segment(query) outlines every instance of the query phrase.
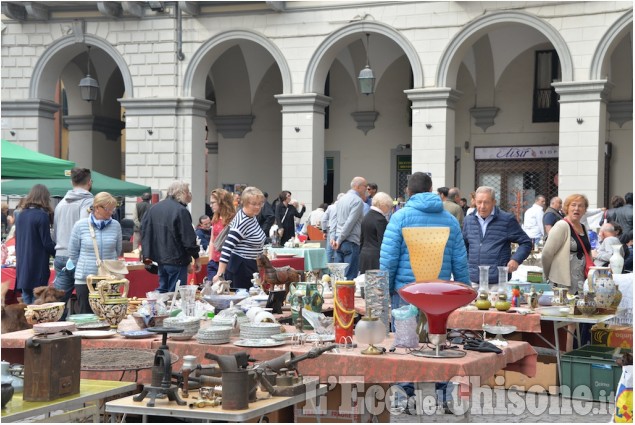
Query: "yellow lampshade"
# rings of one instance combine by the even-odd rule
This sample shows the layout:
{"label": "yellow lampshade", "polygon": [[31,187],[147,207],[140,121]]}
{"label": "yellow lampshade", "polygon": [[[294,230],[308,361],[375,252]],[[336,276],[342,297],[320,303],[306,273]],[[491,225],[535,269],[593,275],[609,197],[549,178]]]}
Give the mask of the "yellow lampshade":
{"label": "yellow lampshade", "polygon": [[425,281],[437,279],[441,270],[443,258],[444,250],[448,240],[450,232],[449,227],[414,227],[402,229],[403,236],[409,251],[411,267],[415,276],[416,281]]}

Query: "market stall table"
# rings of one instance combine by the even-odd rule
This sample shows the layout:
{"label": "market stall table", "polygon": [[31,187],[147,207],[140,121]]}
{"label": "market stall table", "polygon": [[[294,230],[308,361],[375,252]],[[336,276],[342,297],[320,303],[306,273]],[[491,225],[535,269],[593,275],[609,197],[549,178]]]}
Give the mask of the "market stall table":
{"label": "market stall table", "polygon": [[318,270],[322,271],[327,269],[326,252],[325,248],[304,248],[300,247],[298,248],[269,248],[269,251],[274,253],[277,255],[279,254],[288,255],[292,254],[296,256],[304,259],[304,271],[313,271]]}
{"label": "market stall table", "polygon": [[109,397],[118,396],[136,390],[136,383],[101,380],[80,379],[80,393],[50,401],[44,402],[29,402],[23,400],[23,393],[16,393],[13,397],[2,410],[0,418],[2,422],[14,422],[41,415],[49,416],[51,412],[62,410],[69,410],[81,408],[87,403],[105,399]]}
{"label": "market stall table", "polygon": [[[147,407],[147,400],[134,401],[132,396],[119,399],[108,402],[105,407],[107,413],[127,415],[131,414],[142,415],[142,422],[146,423],[148,415],[167,417],[184,418],[203,421],[244,422],[257,418],[261,419],[257,422],[262,422],[266,415],[281,409],[309,400],[314,400],[328,391],[327,385],[319,385],[315,379],[312,385],[308,385],[309,391],[305,394],[301,394],[289,397],[280,397],[260,398],[256,401],[249,403],[248,409],[234,410],[223,410],[221,406],[212,407],[194,408],[188,407],[198,397],[198,390],[191,391],[189,398],[185,398],[186,404],[181,406],[166,399],[157,399],[154,407]],[[263,397],[269,394],[257,393]],[[114,414],[110,421],[115,422]]]}
{"label": "market stall table", "polygon": [[463,307],[450,314],[447,324],[447,328],[454,329],[483,330],[482,324],[494,325],[498,324],[506,326],[516,326],[516,332],[541,333],[541,315],[536,313],[532,313],[524,315],[514,312],[502,312],[495,309],[483,310],[477,310],[472,307]]}

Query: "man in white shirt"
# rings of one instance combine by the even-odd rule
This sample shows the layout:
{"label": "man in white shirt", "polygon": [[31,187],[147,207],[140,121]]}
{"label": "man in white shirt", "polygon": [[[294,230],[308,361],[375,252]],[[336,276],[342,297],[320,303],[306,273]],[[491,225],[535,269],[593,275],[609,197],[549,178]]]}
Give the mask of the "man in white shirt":
{"label": "man in white shirt", "polygon": [[535,203],[525,212],[523,224],[523,229],[531,239],[534,245],[541,241],[544,235],[543,218],[544,212],[544,208],[546,204],[546,198],[542,195],[537,195],[535,199]]}

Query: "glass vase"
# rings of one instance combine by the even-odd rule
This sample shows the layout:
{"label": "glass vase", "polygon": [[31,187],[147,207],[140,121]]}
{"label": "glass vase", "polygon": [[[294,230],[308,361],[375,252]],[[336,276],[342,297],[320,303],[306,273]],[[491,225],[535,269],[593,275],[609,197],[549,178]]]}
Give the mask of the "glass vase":
{"label": "glass vase", "polygon": [[379,270],[367,270],[365,273],[365,297],[366,307],[372,311],[374,316],[379,318],[385,327],[386,336],[388,335],[390,327],[390,307],[389,284],[389,275],[387,271]]}

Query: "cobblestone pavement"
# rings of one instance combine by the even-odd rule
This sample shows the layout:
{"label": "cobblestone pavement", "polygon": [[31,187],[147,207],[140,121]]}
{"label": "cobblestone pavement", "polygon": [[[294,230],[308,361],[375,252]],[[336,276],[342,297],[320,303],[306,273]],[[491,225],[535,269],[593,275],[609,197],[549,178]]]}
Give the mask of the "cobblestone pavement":
{"label": "cobblestone pavement", "polygon": [[458,422],[481,423],[604,423],[611,422],[614,404],[578,400],[564,399],[556,395],[525,393],[512,390],[503,390],[485,391],[479,394],[480,403],[471,407],[469,414],[462,414],[466,407],[459,405],[454,407],[455,414],[443,414],[441,408],[436,408],[433,387],[424,387],[422,391],[423,402],[417,413],[411,415],[409,411],[400,413],[400,409],[394,410],[390,417],[390,423],[453,423]]}

